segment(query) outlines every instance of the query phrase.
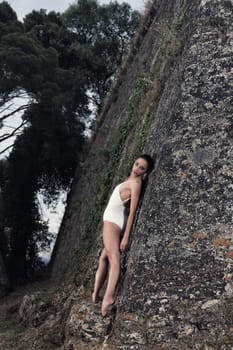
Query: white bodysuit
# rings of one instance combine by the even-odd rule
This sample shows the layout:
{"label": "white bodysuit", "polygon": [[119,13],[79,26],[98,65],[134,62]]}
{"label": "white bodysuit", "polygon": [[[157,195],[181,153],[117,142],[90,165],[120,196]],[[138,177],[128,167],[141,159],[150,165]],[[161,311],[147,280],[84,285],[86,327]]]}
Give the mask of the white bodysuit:
{"label": "white bodysuit", "polygon": [[115,187],[104,212],[103,219],[103,221],[107,221],[111,222],[115,224],[122,230],[123,230],[126,224],[128,215],[128,211],[125,205],[128,200],[130,200],[130,198],[129,198],[124,201],[123,202],[120,196],[120,186],[123,184],[121,183]]}

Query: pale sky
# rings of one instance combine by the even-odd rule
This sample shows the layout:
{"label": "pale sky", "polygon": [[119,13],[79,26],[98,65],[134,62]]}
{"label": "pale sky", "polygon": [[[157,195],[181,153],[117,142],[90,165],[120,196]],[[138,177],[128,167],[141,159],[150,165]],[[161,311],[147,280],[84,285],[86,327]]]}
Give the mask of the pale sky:
{"label": "pale sky", "polygon": [[[53,10],[57,12],[64,12],[68,7],[71,4],[76,1],[70,0],[6,0],[17,14],[19,20],[22,20],[25,15],[29,13],[33,10],[39,10],[42,8],[47,10],[48,12]],[[132,8],[141,11],[143,11],[144,7],[146,1],[144,0],[118,0],[119,3],[125,2],[129,3]],[[100,3],[108,3],[111,1],[105,0],[99,0]]]}

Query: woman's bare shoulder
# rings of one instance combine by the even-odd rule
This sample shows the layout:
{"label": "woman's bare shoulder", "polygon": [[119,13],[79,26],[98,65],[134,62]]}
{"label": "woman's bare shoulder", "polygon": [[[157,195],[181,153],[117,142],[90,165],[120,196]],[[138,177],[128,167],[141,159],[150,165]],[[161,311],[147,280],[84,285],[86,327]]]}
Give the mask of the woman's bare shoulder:
{"label": "woman's bare shoulder", "polygon": [[130,188],[135,189],[140,189],[142,185],[142,183],[141,179],[137,180],[127,180],[124,182],[128,184]]}

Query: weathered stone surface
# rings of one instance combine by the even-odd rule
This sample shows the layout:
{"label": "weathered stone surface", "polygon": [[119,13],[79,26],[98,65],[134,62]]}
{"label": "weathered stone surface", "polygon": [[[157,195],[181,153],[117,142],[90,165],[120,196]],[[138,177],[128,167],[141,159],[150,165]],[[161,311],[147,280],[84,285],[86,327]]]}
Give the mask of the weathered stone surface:
{"label": "weathered stone surface", "polygon": [[111,330],[115,314],[114,312],[110,313],[107,317],[103,318],[100,311],[100,305],[93,305],[84,301],[81,303],[75,303],[71,309],[66,326],[66,337],[65,350],[73,349],[88,348],[92,349],[95,345],[99,347],[104,341],[109,334]]}
{"label": "weathered stone surface", "polygon": [[[108,335],[103,342],[103,338],[107,333],[106,329],[87,304],[77,305],[73,308],[66,330],[66,344],[74,344],[75,349],[81,349],[85,341],[89,340],[93,347],[111,349],[231,349],[233,338],[233,315],[230,311],[233,303],[233,285],[232,276],[233,250],[232,185],[233,175],[232,105],[233,88],[232,32],[233,2],[213,0],[194,3],[176,1],[172,3],[163,1],[159,4],[155,2],[155,16],[132,64],[136,66],[139,63],[136,77],[134,69],[133,79],[143,76],[147,84],[138,103],[138,110],[145,108],[143,101],[149,101],[148,90],[162,78],[164,83],[158,103],[154,105],[152,121],[144,150],[152,155],[156,154],[156,167],[150,178],[146,192],[132,235],[132,245],[125,262],[125,272],[116,303],[117,311]],[[157,69],[157,75],[151,74],[152,68],[168,56],[166,70]],[[126,79],[129,90],[134,87],[128,70]],[[175,28],[181,22],[183,29],[178,33]],[[148,53],[147,59],[141,60],[144,51]],[[91,267],[86,275],[87,280],[91,277]],[[160,33],[162,38],[156,39],[154,33]],[[124,92],[125,87],[123,83],[121,87]],[[161,28],[166,31],[161,35]],[[160,58],[161,51],[165,56]],[[124,103],[129,97],[125,96]]]}
{"label": "weathered stone surface", "polygon": [[228,1],[202,1],[180,60],[174,68],[164,90],[145,149],[149,153],[157,152],[157,165],[149,184],[134,232],[127,267],[127,271],[119,302],[122,306],[117,315],[111,340],[117,348],[134,344],[140,346],[138,339],[128,340],[120,336],[122,329],[124,334],[132,331],[133,327],[124,318],[125,313],[131,312],[136,318],[145,320],[143,330],[146,336],[148,346],[166,344],[168,348],[177,344],[175,348],[180,349],[183,342],[188,348],[201,349],[212,345],[214,349],[231,349],[232,334],[229,330],[233,322],[232,313],[228,311],[232,306],[232,295],[233,283],[232,279],[233,221],[232,210],[233,198],[232,183],[233,179],[232,124],[233,106],[232,101],[233,91],[232,18],[233,3]]}

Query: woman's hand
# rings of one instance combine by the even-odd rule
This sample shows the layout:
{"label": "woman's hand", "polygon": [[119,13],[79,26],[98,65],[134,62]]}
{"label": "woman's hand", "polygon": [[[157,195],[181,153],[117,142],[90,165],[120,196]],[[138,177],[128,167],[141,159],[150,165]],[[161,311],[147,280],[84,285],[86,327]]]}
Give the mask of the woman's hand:
{"label": "woman's hand", "polygon": [[128,246],[128,239],[124,237],[123,238],[121,241],[120,246],[120,251],[122,252],[126,250]]}

